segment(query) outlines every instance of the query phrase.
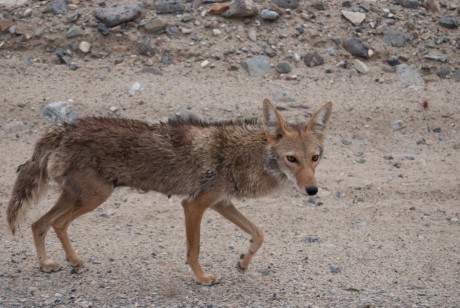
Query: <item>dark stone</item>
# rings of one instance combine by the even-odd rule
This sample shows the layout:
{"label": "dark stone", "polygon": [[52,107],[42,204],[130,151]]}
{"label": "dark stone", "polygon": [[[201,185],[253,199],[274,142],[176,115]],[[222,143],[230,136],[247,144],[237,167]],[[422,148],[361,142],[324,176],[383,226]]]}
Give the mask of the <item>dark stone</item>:
{"label": "dark stone", "polygon": [[168,50],[165,50],[162,55],[161,58],[161,60],[162,64],[167,65],[170,63],[170,59],[169,52]]}
{"label": "dark stone", "polygon": [[72,25],[69,29],[66,34],[66,38],[73,38],[83,36],[85,33],[85,31],[80,27],[76,25]]}
{"label": "dark stone", "polygon": [[168,37],[173,38],[179,38],[181,34],[179,29],[177,25],[168,25],[165,30]]}
{"label": "dark stone", "polygon": [[435,128],[433,130],[434,133],[441,133],[441,128],[439,127]]}
{"label": "dark stone", "polygon": [[437,74],[441,79],[445,79],[449,76],[450,72],[449,68],[444,67],[440,68],[440,69]]}
{"label": "dark stone", "polygon": [[145,56],[152,57],[155,55],[155,51],[153,47],[152,49],[151,43],[151,39],[148,37],[144,39],[144,40],[138,47],[138,53],[141,55]]}
{"label": "dark stone", "polygon": [[72,61],[72,55],[65,52],[61,49],[60,48],[55,51],[55,53],[56,55],[63,64],[70,65]]}
{"label": "dark stone", "polygon": [[319,241],[319,237],[315,235],[308,235],[304,236],[302,240],[304,241],[302,242],[309,243],[318,243]]}
{"label": "dark stone", "polygon": [[368,52],[369,48],[362,42],[360,40],[354,39],[353,38],[345,41],[343,44],[344,49],[354,56],[355,56],[359,57],[368,59]]}
{"label": "dark stone", "polygon": [[280,74],[286,74],[291,72],[291,68],[289,64],[285,62],[281,63],[279,63],[276,67],[276,71]]}
{"label": "dark stone", "polygon": [[279,7],[287,9],[296,9],[299,5],[299,0],[273,0],[273,3],[277,5]]}
{"label": "dark stone", "polygon": [[324,58],[320,56],[317,52],[309,52],[311,53],[307,53],[304,57],[304,62],[308,67],[312,67],[317,66],[324,64]]}
{"label": "dark stone", "polygon": [[396,66],[402,63],[395,57],[390,57],[387,61],[387,63],[391,66]]}
{"label": "dark stone", "polygon": [[195,19],[195,17],[191,15],[184,15],[181,19],[182,22],[187,22],[194,21]]}
{"label": "dark stone", "polygon": [[444,16],[439,20],[439,24],[444,27],[450,29],[454,29],[458,28],[459,21],[456,20],[455,16]]}
{"label": "dark stone", "polygon": [[98,23],[97,26],[96,25],[98,31],[104,36],[105,36],[109,35],[110,31],[104,24],[100,23]]}
{"label": "dark stone", "polygon": [[335,267],[331,265],[330,264],[329,269],[332,274],[337,274],[341,273],[342,270],[341,267]]}
{"label": "dark stone", "polygon": [[265,74],[269,72],[270,70],[270,61],[268,57],[262,55],[258,55],[246,60],[245,60],[241,62],[241,66],[248,72],[250,76],[260,76]]}
{"label": "dark stone", "polygon": [[67,21],[70,23],[72,23],[78,20],[81,16],[81,14],[77,12],[75,13],[74,13],[69,16],[68,15]]}
{"label": "dark stone", "polygon": [[342,0],[342,7],[350,8],[352,5],[352,0]]}
{"label": "dark stone", "polygon": [[184,12],[185,8],[181,0],[158,0],[156,6],[156,10],[158,14],[180,14]]}
{"label": "dark stone", "polygon": [[311,6],[317,10],[322,11],[324,11],[328,9],[328,8],[327,4],[322,1],[318,1],[314,2]]}
{"label": "dark stone", "polygon": [[132,3],[130,4],[120,5],[107,8],[99,9],[94,12],[94,16],[101,22],[106,26],[110,28],[121,24],[127,22],[131,21],[137,18],[141,15],[143,7],[141,3]]}
{"label": "dark stone", "polygon": [[417,0],[401,0],[400,3],[402,7],[413,9],[417,9],[419,5],[419,1]]}
{"label": "dark stone", "polygon": [[65,0],[53,0],[51,4],[51,11],[55,14],[66,14],[67,10],[67,1]]}
{"label": "dark stone", "polygon": [[389,28],[382,33],[384,33],[383,42],[387,45],[393,46],[396,47],[403,47],[409,39],[405,33]]}
{"label": "dark stone", "polygon": [[446,38],[444,36],[440,36],[438,37],[437,37],[436,41],[436,45],[442,44],[442,43],[446,42]]}

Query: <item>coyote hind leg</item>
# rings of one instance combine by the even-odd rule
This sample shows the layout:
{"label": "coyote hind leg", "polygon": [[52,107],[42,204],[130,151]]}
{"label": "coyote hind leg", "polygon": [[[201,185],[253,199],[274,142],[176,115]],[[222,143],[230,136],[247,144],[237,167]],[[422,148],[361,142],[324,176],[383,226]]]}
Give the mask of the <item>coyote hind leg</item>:
{"label": "coyote hind leg", "polygon": [[111,193],[112,189],[111,185],[102,182],[88,173],[81,173],[76,176],[68,176],[64,186],[63,184],[62,192],[55,205],[44,215],[32,224],[32,230],[40,269],[45,272],[50,272],[59,270],[59,265],[54,260],[48,259],[45,246],[45,238],[50,226],[52,226],[63,247],[67,258],[71,264],[77,266],[82,264],[81,260],[76,254],[71,244],[67,234],[67,227],[74,219],[94,209],[107,199]]}
{"label": "coyote hind leg", "polygon": [[103,203],[110,195],[113,189],[111,185],[101,183],[93,180],[93,182],[88,181],[84,184],[85,186],[84,197],[77,201],[63,213],[52,221],[51,224],[55,232],[63,247],[67,261],[73,266],[83,266],[83,261],[76,253],[68,236],[67,230],[70,223],[78,217],[93,210]]}
{"label": "coyote hind leg", "polygon": [[67,210],[75,201],[75,200],[72,196],[68,191],[64,190],[61,194],[56,203],[48,212],[36,221],[31,225],[37,255],[39,263],[40,269],[45,272],[50,272],[59,270],[59,265],[54,260],[48,259],[45,246],[45,238],[48,231],[50,227],[50,221],[55,218],[59,216]]}
{"label": "coyote hind leg", "polygon": [[225,218],[233,223],[245,232],[252,236],[250,245],[247,253],[241,255],[237,265],[238,270],[243,272],[247,269],[252,258],[258,250],[262,245],[264,240],[264,236],[262,231],[253,223],[242,214],[230,201],[226,200],[222,200],[214,205],[213,208],[215,210]]}

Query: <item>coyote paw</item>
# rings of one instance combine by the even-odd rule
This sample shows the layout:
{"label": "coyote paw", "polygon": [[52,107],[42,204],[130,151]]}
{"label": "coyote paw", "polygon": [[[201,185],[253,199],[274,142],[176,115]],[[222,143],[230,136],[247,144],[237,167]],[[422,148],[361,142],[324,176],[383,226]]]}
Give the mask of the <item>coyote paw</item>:
{"label": "coyote paw", "polygon": [[217,276],[213,275],[204,275],[200,277],[196,277],[196,280],[199,284],[207,286],[211,286],[219,283],[219,279]]}
{"label": "coyote paw", "polygon": [[82,259],[76,256],[72,256],[74,257],[68,257],[67,260],[70,264],[71,266],[76,267],[81,267],[83,266],[83,262]]}
{"label": "coyote paw", "polygon": [[247,269],[247,264],[245,265],[242,264],[243,262],[246,263],[248,262],[244,262],[245,260],[246,255],[241,253],[240,258],[237,263],[237,268],[240,273],[245,273],[245,272]]}
{"label": "coyote paw", "polygon": [[40,270],[47,273],[52,272],[59,271],[60,269],[60,267],[58,263],[52,260],[44,260],[40,265]]}
{"label": "coyote paw", "polygon": [[243,267],[241,264],[241,260],[238,260],[237,264],[236,268],[237,266],[237,270],[241,273],[245,273],[247,269],[248,268]]}

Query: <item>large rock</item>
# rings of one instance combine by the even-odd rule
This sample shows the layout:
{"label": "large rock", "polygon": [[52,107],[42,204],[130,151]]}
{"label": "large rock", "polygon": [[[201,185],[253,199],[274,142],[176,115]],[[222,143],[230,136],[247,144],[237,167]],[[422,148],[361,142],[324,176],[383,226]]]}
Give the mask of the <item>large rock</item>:
{"label": "large rock", "polygon": [[82,36],[85,34],[85,30],[84,30],[80,27],[76,25],[72,25],[67,32],[66,37],[67,38],[73,38]]}
{"label": "large rock", "polygon": [[396,47],[402,47],[405,45],[409,38],[408,37],[405,33],[398,31],[395,30],[391,28],[387,28],[383,33],[384,33],[383,42],[387,45],[393,46]]}
{"label": "large rock", "polygon": [[248,17],[253,16],[258,14],[258,10],[252,0],[234,0],[229,6],[228,10],[225,11],[222,15],[222,16],[227,17]]}
{"label": "large rock", "polygon": [[156,4],[156,10],[158,14],[180,14],[184,12],[185,8],[181,0],[158,0]]}
{"label": "large rock", "polygon": [[364,13],[348,11],[346,10],[342,10],[341,12],[344,17],[354,25],[359,25],[365,20],[366,16]]}
{"label": "large rock", "polygon": [[360,57],[363,58],[369,58],[369,49],[364,43],[359,40],[355,39],[352,38],[345,41],[343,44],[344,49],[354,56]]}
{"label": "large rock", "polygon": [[442,26],[449,29],[457,29],[460,23],[460,19],[459,21],[455,16],[444,16],[440,18],[439,24]]}
{"label": "large rock", "polygon": [[279,7],[287,9],[296,9],[299,5],[299,0],[272,0],[274,4],[278,6]]}
{"label": "large rock", "polygon": [[401,6],[405,7],[406,8],[413,9],[417,9],[419,5],[419,1],[417,0],[401,0],[400,2]]}
{"label": "large rock", "polygon": [[0,7],[10,8],[17,5],[22,5],[27,4],[28,0],[0,0]]}
{"label": "large rock", "polygon": [[51,4],[51,11],[55,14],[66,14],[67,12],[67,1],[65,0],[53,0]]}
{"label": "large rock", "polygon": [[155,33],[163,30],[167,27],[168,23],[167,20],[165,20],[159,17],[147,21],[144,25],[144,29],[149,33]]}
{"label": "large rock", "polygon": [[269,72],[270,70],[270,62],[269,57],[260,55],[254,57],[247,60],[241,62],[241,66],[248,72],[250,76],[258,76],[263,75]]}
{"label": "large rock", "polygon": [[438,2],[436,1],[438,0],[427,0],[426,4],[429,9],[434,12],[440,12],[440,6]]}
{"label": "large rock", "polygon": [[79,117],[75,109],[69,102],[65,101],[58,101],[49,104],[44,108],[43,113],[44,117],[49,121],[55,124],[62,122],[70,122],[75,120]]}
{"label": "large rock", "polygon": [[409,86],[413,85],[418,86],[424,86],[425,83],[423,79],[416,70],[409,65],[405,64],[401,64],[397,66],[396,67],[396,72],[398,80],[404,84]]}
{"label": "large rock", "polygon": [[369,69],[367,65],[361,61],[357,59],[356,58],[353,62],[353,65],[356,70],[360,73],[364,75],[368,73],[369,71]]}
{"label": "large rock", "polygon": [[94,16],[107,27],[114,27],[125,22],[131,21],[135,19],[141,15],[143,7],[141,3],[130,3],[132,4],[119,5],[108,8],[99,9],[94,12]]}
{"label": "large rock", "polygon": [[316,52],[310,52],[304,55],[304,62],[306,66],[311,67],[319,66],[323,64],[324,64],[324,58]]}

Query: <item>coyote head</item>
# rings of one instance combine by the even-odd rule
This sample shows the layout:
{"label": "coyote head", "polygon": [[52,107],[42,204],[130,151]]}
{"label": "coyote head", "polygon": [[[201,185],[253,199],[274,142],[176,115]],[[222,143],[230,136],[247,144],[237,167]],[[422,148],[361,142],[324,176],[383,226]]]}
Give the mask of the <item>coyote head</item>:
{"label": "coyote head", "polygon": [[322,157],[323,151],[323,141],[326,126],[331,114],[332,108],[332,103],[328,102],[313,114],[306,125],[288,125],[269,100],[265,99],[263,103],[264,119],[264,127],[266,136],[273,149],[279,168],[295,185],[303,194],[314,195],[318,192],[317,182],[315,176],[315,170]]}

